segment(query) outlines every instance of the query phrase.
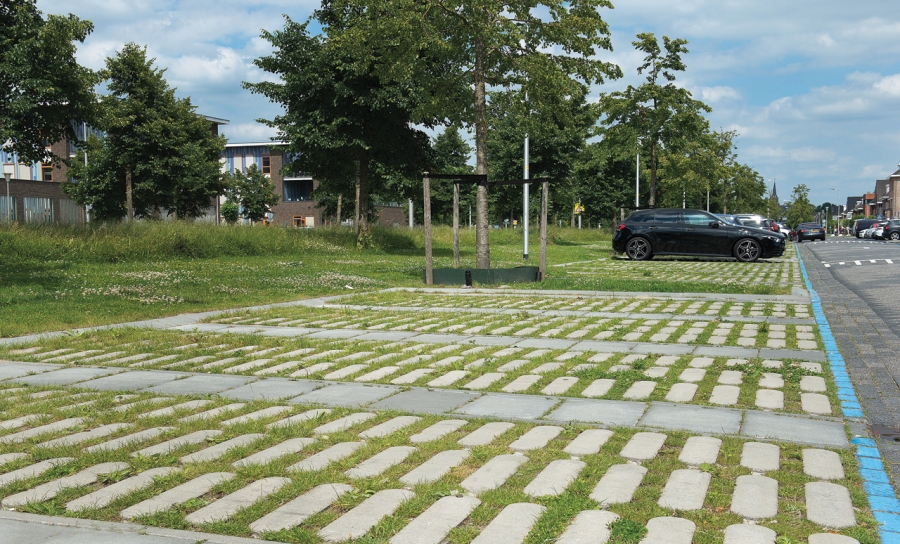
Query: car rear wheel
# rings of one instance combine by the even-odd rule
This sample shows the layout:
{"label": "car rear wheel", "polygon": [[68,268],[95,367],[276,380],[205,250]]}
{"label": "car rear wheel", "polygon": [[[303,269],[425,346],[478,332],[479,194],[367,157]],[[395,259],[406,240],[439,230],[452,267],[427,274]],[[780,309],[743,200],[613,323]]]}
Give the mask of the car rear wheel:
{"label": "car rear wheel", "polygon": [[890,235],[889,234],[891,240],[900,240],[900,232],[891,232]]}
{"label": "car rear wheel", "polygon": [[646,239],[642,237],[635,237],[628,241],[626,248],[626,253],[630,259],[638,261],[648,260],[648,259],[652,258],[652,248],[650,242]]}
{"label": "car rear wheel", "polygon": [[735,245],[734,254],[737,259],[742,262],[754,262],[761,256],[761,247],[757,241],[749,238],[745,238],[738,241],[739,242]]}

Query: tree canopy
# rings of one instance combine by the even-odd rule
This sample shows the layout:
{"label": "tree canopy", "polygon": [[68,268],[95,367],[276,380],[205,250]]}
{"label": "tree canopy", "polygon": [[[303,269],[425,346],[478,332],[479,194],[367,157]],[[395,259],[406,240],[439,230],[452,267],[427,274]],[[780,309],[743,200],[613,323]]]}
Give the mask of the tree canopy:
{"label": "tree canopy", "polygon": [[788,225],[795,227],[801,223],[814,221],[815,206],[810,203],[809,198],[809,189],[804,183],[794,187],[791,197],[791,201],[787,209],[786,213]]}
{"label": "tree canopy", "polygon": [[245,217],[252,222],[260,222],[270,211],[271,207],[279,203],[280,197],[274,193],[275,187],[270,178],[261,172],[256,164],[251,164],[245,173],[238,171],[228,175],[226,181],[227,188],[225,192],[229,200],[239,204]]}
{"label": "tree canopy", "polygon": [[17,153],[21,162],[36,162],[69,158],[52,157],[46,145],[67,137],[75,139],[72,122],[90,121],[95,99],[93,88],[97,78],[92,71],[79,65],[75,60],[76,42],[83,42],[93,29],[92,23],[72,15],[48,15],[45,20],[36,6],[36,0],[4,0],[0,5],[0,143],[6,142],[6,150]]}
{"label": "tree canopy", "polygon": [[[137,216],[150,216],[163,209],[181,218],[198,217],[210,206],[210,200],[224,190],[219,162],[225,139],[212,134],[209,121],[197,114],[189,99],[178,99],[163,77],[164,70],[153,68],[154,59],[146,59],[146,50],[131,42],[120,51],[106,60],[106,67],[100,74],[106,82],[109,93],[101,98],[95,127],[105,133],[104,138],[89,138],[69,170],[76,182],[66,184],[66,190],[79,204],[92,206],[94,217],[101,220]],[[84,152],[88,154],[88,164],[84,165]]]}

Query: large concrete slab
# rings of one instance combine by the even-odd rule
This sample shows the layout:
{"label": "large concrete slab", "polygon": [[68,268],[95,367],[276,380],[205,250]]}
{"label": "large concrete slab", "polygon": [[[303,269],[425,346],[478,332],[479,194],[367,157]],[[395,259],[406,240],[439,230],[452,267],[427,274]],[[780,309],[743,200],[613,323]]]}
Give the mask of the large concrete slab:
{"label": "large concrete slab", "polygon": [[70,367],[19,378],[14,381],[36,386],[49,385],[67,385],[83,381],[89,380],[122,372],[125,369],[119,368]]}
{"label": "large concrete slab", "polygon": [[793,416],[754,411],[746,411],[740,434],[755,438],[764,438],[829,447],[849,447],[843,424],[839,422],[809,419]]}
{"label": "large concrete slab", "polygon": [[608,426],[634,426],[641,417],[646,409],[647,405],[641,402],[637,402],[606,400],[572,399],[565,401],[562,405],[548,415],[547,419],[554,421],[578,421],[588,423],[597,423]]}
{"label": "large concrete slab", "polygon": [[482,417],[491,417],[517,419],[537,419],[558,403],[558,399],[527,395],[486,394],[470,403],[455,410],[459,413]]}
{"label": "large concrete slab", "polygon": [[435,414],[450,412],[482,395],[478,393],[462,391],[444,390],[412,389],[414,390],[405,391],[374,403],[369,407],[381,410],[395,410],[418,413]]}
{"label": "large concrete slab", "polygon": [[778,349],[772,349],[764,348],[759,350],[759,357],[766,359],[798,359],[806,361],[823,362],[827,360],[825,352],[821,351]]}
{"label": "large concrete slab", "polygon": [[402,331],[380,331],[378,332],[371,332],[355,337],[355,340],[362,341],[401,341],[417,334],[418,333]]}
{"label": "large concrete slab", "polygon": [[666,403],[653,403],[647,412],[639,421],[639,425],[664,429],[685,430],[699,433],[720,434],[737,434],[741,425],[742,414],[741,410]]}
{"label": "large concrete slab", "polygon": [[237,400],[274,400],[293,397],[312,391],[322,386],[321,382],[302,380],[291,380],[283,378],[270,378],[256,381],[239,387],[222,392],[220,396]]}
{"label": "large concrete slab", "polygon": [[390,396],[399,391],[399,387],[376,385],[367,385],[351,383],[341,383],[326,386],[311,392],[301,395],[290,400],[289,404],[322,404],[330,406],[360,406],[372,403]]}
{"label": "large concrete slab", "polygon": [[100,378],[80,383],[78,387],[101,390],[119,390],[123,391],[138,390],[148,388],[172,381],[190,375],[182,372],[148,371],[131,371]]}
{"label": "large concrete slab", "polygon": [[54,370],[62,367],[64,365],[41,363],[29,363],[0,360],[0,380],[3,380],[25,376],[31,373],[39,373]]}
{"label": "large concrete slab", "polygon": [[201,395],[214,394],[241,386],[256,379],[256,378],[244,376],[231,376],[212,374],[189,376],[190,377],[181,380],[171,381],[151,387],[147,390],[157,393],[170,395],[189,394],[197,394]]}

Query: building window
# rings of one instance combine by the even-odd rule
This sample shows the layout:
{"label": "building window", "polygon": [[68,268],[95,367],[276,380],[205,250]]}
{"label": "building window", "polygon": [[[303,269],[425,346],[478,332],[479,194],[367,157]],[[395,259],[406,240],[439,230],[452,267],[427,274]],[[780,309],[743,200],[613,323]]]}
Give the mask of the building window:
{"label": "building window", "polygon": [[53,208],[53,203],[51,198],[33,197],[24,197],[23,202],[24,214],[26,223],[54,223]]}
{"label": "building window", "polygon": [[261,159],[262,161],[262,174],[271,174],[271,166],[270,155],[264,154]]}
{"label": "building window", "polygon": [[41,177],[42,181],[49,182],[53,182],[53,167],[52,163],[41,163]]}
{"label": "building window", "polygon": [[287,202],[296,201],[305,201],[310,199],[313,187],[313,183],[312,180],[283,180],[283,201]]}

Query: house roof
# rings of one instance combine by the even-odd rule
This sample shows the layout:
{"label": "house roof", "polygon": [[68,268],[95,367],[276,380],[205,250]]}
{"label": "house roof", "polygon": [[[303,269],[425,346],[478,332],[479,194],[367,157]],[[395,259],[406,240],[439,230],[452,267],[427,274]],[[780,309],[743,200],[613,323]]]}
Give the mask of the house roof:
{"label": "house roof", "polygon": [[267,142],[243,142],[227,143],[225,147],[227,148],[244,147],[260,147],[281,146],[286,145],[286,142],[280,141],[269,141]]}
{"label": "house roof", "polygon": [[213,123],[217,125],[227,125],[231,122],[230,121],[226,119],[214,117],[206,115],[203,115],[204,118]]}

